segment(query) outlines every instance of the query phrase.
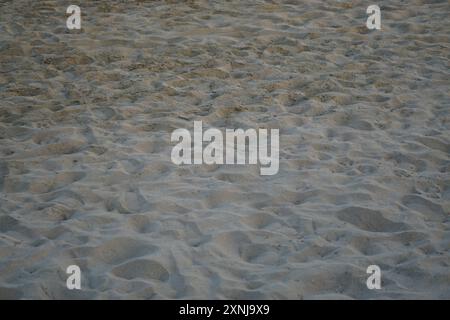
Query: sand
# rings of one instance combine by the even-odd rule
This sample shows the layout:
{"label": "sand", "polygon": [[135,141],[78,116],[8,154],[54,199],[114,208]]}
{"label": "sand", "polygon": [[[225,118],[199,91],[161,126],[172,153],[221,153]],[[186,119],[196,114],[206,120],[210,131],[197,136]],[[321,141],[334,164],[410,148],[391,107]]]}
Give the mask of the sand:
{"label": "sand", "polygon": [[[367,1],[81,1],[82,30],[67,31],[65,11],[72,1],[0,0],[0,299],[450,299],[450,18],[450,2],[437,0],[375,1],[382,9],[382,30],[370,32],[365,26]],[[193,121],[203,121],[205,126],[220,128],[280,128],[280,169],[275,176],[260,176],[258,166],[215,165],[177,166],[170,161],[170,133],[177,128],[192,129]],[[66,289],[66,268],[74,263],[82,269],[82,290]],[[366,268],[373,264],[381,268],[382,289],[368,290]]]}

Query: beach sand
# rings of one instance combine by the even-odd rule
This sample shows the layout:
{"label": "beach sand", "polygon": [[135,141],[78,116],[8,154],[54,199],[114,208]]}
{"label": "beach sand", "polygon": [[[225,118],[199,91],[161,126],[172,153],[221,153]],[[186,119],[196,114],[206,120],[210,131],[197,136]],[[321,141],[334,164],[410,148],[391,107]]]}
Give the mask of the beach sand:
{"label": "beach sand", "polygon": [[[82,30],[66,29],[66,9],[72,1],[0,1],[0,299],[439,299],[450,299],[450,2],[436,0],[376,1],[382,12],[382,30],[366,29],[366,1],[81,1]],[[171,162],[171,133],[177,128],[193,129],[193,121],[203,121],[204,127],[229,128],[280,128],[280,170],[275,176],[260,176],[258,165],[176,165]],[[81,290],[66,289],[66,267],[75,264],[82,270]],[[382,289],[370,291],[366,285],[368,265],[380,266]]]}

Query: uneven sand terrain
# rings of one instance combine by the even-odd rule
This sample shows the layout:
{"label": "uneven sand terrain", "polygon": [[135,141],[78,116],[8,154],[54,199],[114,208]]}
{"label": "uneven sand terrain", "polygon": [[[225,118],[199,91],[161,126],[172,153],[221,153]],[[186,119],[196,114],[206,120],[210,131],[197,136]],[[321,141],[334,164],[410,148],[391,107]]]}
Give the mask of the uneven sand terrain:
{"label": "uneven sand terrain", "polygon": [[[72,1],[0,0],[0,299],[27,299],[167,299],[349,299],[450,299],[450,2],[441,0],[375,1],[382,9],[382,30],[369,31],[366,27],[368,1],[79,1],[83,30],[67,31],[65,11]],[[193,122],[202,120],[206,128],[280,128],[280,169],[276,176],[261,176],[257,165],[205,165],[179,166],[172,164],[170,134],[177,128],[193,129]],[[66,289],[66,268],[75,263],[82,270],[82,290]],[[374,263],[382,269],[382,290],[368,290],[366,268]]]}

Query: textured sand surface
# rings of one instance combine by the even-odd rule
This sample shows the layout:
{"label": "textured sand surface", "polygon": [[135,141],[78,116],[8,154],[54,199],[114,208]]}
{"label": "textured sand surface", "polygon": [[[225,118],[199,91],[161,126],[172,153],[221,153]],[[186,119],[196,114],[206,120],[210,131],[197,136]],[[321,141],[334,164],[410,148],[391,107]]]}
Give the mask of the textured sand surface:
{"label": "textured sand surface", "polygon": [[[375,1],[382,9],[382,31],[369,31],[365,26],[368,1],[82,1],[82,31],[67,31],[65,10],[72,1],[0,1],[0,298],[96,298],[218,298],[307,299],[450,298],[450,2],[437,0]],[[260,176],[258,166],[176,166],[170,161],[170,133],[177,128],[192,129],[193,121],[202,120],[206,127],[229,128],[280,128],[280,170],[276,176]],[[66,289],[66,266],[77,263],[82,269],[82,291]],[[373,263],[382,269],[382,290],[368,290],[366,268]]]}

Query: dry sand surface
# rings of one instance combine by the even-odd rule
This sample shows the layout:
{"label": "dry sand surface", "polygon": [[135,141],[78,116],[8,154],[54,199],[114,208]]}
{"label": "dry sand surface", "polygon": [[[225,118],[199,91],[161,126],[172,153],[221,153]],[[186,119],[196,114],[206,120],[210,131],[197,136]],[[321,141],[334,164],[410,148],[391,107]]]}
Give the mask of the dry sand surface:
{"label": "dry sand surface", "polygon": [[[82,31],[66,29],[66,8],[72,1],[0,0],[0,299],[105,298],[180,298],[307,299],[450,298],[450,18],[450,2],[441,0],[383,1],[79,1],[82,12]],[[257,165],[205,165],[179,166],[172,164],[170,135],[177,127],[192,130],[194,120],[216,128],[280,128],[280,169],[276,176],[261,176]],[[366,29],[366,7],[374,2],[382,9],[382,31]],[[78,264],[82,271],[82,290],[66,289],[66,266]],[[382,290],[368,290],[366,268],[375,263],[382,271]]]}

